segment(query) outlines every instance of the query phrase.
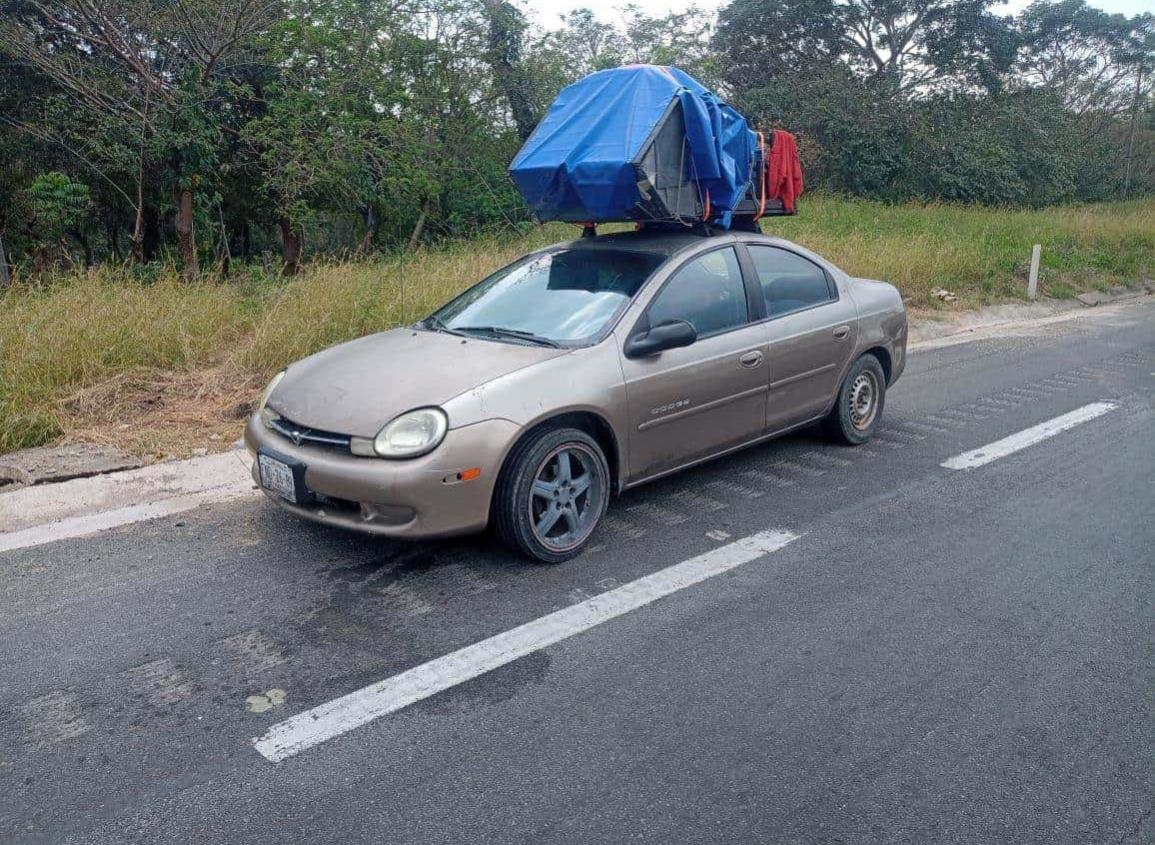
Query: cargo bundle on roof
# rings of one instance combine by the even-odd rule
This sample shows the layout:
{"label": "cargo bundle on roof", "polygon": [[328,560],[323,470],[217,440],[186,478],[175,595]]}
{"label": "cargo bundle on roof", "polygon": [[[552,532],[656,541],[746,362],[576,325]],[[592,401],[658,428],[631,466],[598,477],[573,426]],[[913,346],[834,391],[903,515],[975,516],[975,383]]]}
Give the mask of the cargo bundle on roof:
{"label": "cargo bundle on roof", "polygon": [[763,137],[750,129],[744,117],[687,74],[673,67],[633,65],[594,73],[565,88],[510,166],[510,176],[536,218],[542,222],[558,220],[586,224],[617,221],[690,225],[701,222],[724,228],[745,225],[763,214],[792,213],[768,189],[766,177],[769,160]]}

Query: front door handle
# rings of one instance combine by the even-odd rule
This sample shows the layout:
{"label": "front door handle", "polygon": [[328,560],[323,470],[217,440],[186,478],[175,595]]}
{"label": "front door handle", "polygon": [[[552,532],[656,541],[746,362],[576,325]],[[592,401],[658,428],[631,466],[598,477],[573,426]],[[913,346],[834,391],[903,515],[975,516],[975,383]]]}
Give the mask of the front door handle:
{"label": "front door handle", "polygon": [[850,334],[850,327],[846,325],[836,327],[833,331],[833,337],[839,340],[845,339]]}
{"label": "front door handle", "polygon": [[758,366],[763,362],[763,352],[755,350],[743,354],[739,359],[740,365],[747,368],[754,368]]}

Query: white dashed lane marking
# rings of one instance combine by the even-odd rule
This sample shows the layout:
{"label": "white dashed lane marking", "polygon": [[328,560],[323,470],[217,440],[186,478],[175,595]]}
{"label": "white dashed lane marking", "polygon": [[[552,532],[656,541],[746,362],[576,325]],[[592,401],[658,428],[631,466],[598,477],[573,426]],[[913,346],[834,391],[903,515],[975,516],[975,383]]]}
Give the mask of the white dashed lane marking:
{"label": "white dashed lane marking", "polygon": [[275,725],[253,742],[255,749],[272,762],[281,761],[422,700],[679,591],[737,567],[763,558],[799,538],[794,532],[771,530],[748,536],[484,640],[311,709]]}
{"label": "white dashed lane marking", "polygon": [[956,470],[977,468],[1019,451],[1074,427],[1108,413],[1118,407],[1115,402],[1098,402],[1089,404],[1063,415],[1031,427],[974,450],[954,456],[941,464],[945,468]]}

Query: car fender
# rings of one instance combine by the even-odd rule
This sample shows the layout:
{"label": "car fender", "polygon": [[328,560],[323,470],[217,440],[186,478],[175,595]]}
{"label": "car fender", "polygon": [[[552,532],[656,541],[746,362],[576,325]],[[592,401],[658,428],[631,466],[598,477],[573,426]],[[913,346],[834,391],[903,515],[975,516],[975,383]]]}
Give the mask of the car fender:
{"label": "car fender", "polygon": [[852,361],[868,350],[880,347],[885,350],[890,358],[890,377],[887,385],[895,384],[905,365],[907,337],[907,317],[900,293],[896,287],[888,283],[875,280],[846,277],[844,287],[854,302],[858,312],[858,334],[857,349]]}
{"label": "car fender", "polygon": [[506,455],[520,434],[549,419],[569,413],[593,414],[605,422],[614,435],[616,454],[611,456],[620,472],[625,469],[626,453],[625,430],[627,422],[625,387],[612,335],[597,345],[572,350],[568,353],[499,377],[458,395],[443,405],[452,429],[491,419],[504,419],[516,424],[518,433],[505,448]]}

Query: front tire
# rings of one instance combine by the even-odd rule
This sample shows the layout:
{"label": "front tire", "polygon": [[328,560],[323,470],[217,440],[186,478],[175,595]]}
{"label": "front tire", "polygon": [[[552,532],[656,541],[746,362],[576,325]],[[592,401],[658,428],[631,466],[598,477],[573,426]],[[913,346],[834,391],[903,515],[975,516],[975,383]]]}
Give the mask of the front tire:
{"label": "front tire", "polygon": [[851,366],[840,388],[836,402],[826,421],[826,429],[835,441],[850,445],[860,445],[870,440],[879,426],[885,402],[886,379],[884,371],[877,357],[868,353],[858,358]]}
{"label": "front tire", "polygon": [[560,563],[578,555],[587,544],[608,506],[610,487],[608,464],[598,443],[583,431],[572,428],[549,428],[531,433],[516,445],[503,468],[494,492],[493,521],[498,536],[513,549],[543,563]]}

